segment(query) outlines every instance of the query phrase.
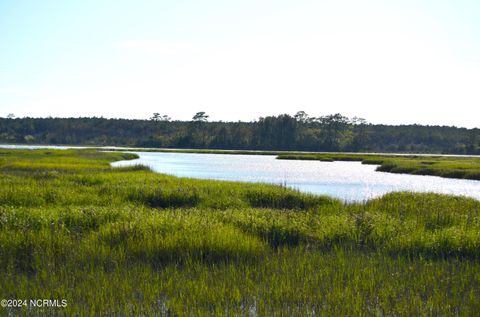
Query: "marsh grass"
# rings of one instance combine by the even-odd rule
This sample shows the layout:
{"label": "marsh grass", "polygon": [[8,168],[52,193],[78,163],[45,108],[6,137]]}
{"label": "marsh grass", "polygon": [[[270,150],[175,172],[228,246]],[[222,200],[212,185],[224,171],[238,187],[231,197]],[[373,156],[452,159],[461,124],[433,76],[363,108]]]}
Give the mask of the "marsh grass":
{"label": "marsh grass", "polygon": [[[309,195],[279,186],[188,179],[156,174],[144,167],[110,168],[109,161],[134,157],[120,153],[85,151],[33,151],[1,150],[0,158],[0,298],[57,298],[69,300],[67,309],[52,308],[29,311],[22,308],[2,309],[1,314],[130,315],[278,315],[282,316],[385,315],[471,315],[479,311],[480,279],[480,202],[469,198],[435,194],[393,193],[362,203],[345,204],[333,198]],[[52,163],[60,161],[61,169]]]}

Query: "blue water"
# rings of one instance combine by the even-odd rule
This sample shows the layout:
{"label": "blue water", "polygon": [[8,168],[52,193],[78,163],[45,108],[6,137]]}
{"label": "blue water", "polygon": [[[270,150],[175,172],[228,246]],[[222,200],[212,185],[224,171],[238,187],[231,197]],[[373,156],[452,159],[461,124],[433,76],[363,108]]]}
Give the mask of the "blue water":
{"label": "blue water", "polygon": [[[148,165],[156,172],[184,177],[249,182],[260,182],[287,186],[305,192],[328,195],[339,198],[345,201],[364,201],[394,191],[432,192],[467,196],[475,198],[480,200],[480,181],[471,180],[449,179],[432,176],[425,176],[376,172],[374,165],[363,165],[358,162],[334,162],[277,160],[275,156],[251,155],[169,153],[153,152],[135,152],[141,157],[137,160],[114,162],[112,166],[124,166],[140,164]],[[25,148],[29,149],[46,148],[62,149],[75,148],[84,148],[75,146],[15,145],[0,145],[0,148]],[[117,147],[100,147],[105,150]]]}
{"label": "blue water", "polygon": [[200,154],[180,153],[171,153],[135,152],[141,157],[137,160],[114,162],[112,166],[126,166],[138,164],[143,164],[149,166],[156,172],[183,177],[250,182],[259,182],[283,185],[305,192],[328,195],[339,198],[345,201],[363,201],[395,191],[433,192],[469,196],[480,200],[480,181],[471,180],[449,179],[432,176],[425,176],[376,172],[374,165],[364,165],[359,162],[331,162],[288,160],[277,160],[275,156],[259,155]]}

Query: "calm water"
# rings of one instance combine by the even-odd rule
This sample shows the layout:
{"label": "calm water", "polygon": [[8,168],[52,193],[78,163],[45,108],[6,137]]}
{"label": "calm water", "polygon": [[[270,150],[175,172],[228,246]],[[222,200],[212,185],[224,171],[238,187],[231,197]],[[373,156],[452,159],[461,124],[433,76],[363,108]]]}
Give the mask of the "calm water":
{"label": "calm water", "polygon": [[191,178],[225,180],[249,182],[261,182],[277,184],[285,184],[289,187],[295,188],[305,192],[330,195],[346,201],[361,201],[380,196],[388,192],[399,191],[434,192],[469,196],[480,200],[480,181],[448,179],[432,176],[422,176],[376,172],[374,165],[363,165],[359,162],[334,162],[277,160],[274,156],[250,155],[202,154],[134,152],[141,156],[137,160],[114,162],[112,166],[125,166],[139,164],[149,165],[156,172]]}

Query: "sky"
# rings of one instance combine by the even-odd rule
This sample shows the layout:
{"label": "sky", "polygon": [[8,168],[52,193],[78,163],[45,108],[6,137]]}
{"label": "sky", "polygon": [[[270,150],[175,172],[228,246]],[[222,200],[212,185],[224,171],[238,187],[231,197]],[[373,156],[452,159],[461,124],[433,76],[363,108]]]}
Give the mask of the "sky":
{"label": "sky", "polygon": [[148,118],[155,112],[180,120],[190,120],[197,111],[205,111],[213,121],[251,121],[263,116],[286,113],[292,115],[301,110],[312,116],[340,113],[350,117],[362,117],[371,123],[443,125],[480,128],[480,0],[315,0],[253,0],[231,1],[222,0],[126,1],[0,0],[0,118],[12,113],[19,117],[65,117]]}

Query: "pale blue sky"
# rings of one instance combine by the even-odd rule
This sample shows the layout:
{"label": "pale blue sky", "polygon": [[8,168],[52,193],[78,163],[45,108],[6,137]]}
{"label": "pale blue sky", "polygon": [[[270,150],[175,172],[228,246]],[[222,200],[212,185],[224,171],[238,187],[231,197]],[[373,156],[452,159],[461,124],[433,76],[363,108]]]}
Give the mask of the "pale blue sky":
{"label": "pale blue sky", "polygon": [[263,116],[303,110],[314,116],[339,112],[348,116],[361,116],[374,123],[398,124],[416,123],[480,127],[480,18],[480,0],[415,0],[389,1],[385,0],[259,1],[42,1],[0,0],[0,117],[12,113],[19,117],[72,116],[95,116],[133,118],[148,118],[154,111],[169,115],[175,119],[190,119],[196,111],[206,111],[213,120],[251,120]]}

